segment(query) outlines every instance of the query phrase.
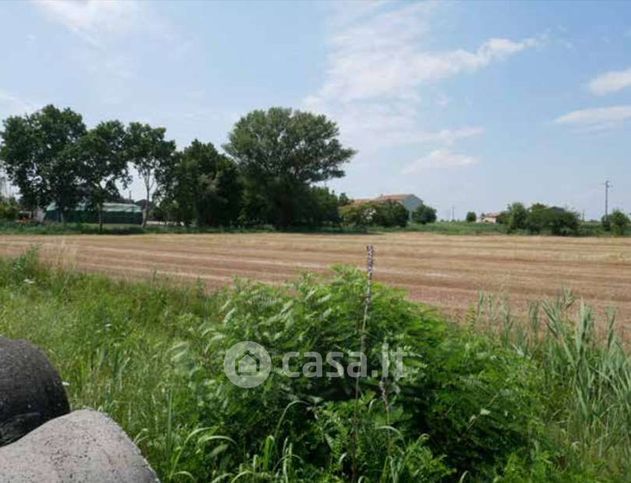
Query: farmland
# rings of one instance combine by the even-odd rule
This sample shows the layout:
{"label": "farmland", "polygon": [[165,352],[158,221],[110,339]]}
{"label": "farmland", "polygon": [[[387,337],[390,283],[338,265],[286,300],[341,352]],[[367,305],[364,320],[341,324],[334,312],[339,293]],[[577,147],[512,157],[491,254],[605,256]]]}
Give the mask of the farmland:
{"label": "farmland", "polygon": [[48,263],[133,280],[157,276],[178,281],[200,281],[210,289],[230,284],[234,277],[250,278],[266,282],[279,283],[296,278],[302,271],[329,273],[331,265],[343,263],[363,266],[366,244],[374,244],[376,251],[376,280],[407,290],[411,298],[439,307],[449,314],[461,316],[477,299],[479,291],[506,296],[517,311],[525,311],[528,301],[553,297],[563,288],[571,289],[601,312],[610,307],[616,308],[621,325],[628,327],[631,320],[631,239],[485,236],[445,236],[415,233],[387,233],[362,235],[264,233],[260,234],[155,235],[105,236],[3,236],[0,242],[0,255],[16,255],[38,245],[41,258]]}
{"label": "farmland", "polygon": [[[27,338],[44,350],[61,373],[73,408],[96,408],[110,415],[137,444],[163,481],[493,481],[630,481],[629,359],[611,324],[563,296],[545,305],[542,316],[532,311],[526,325],[513,324],[510,316],[501,319],[499,332],[487,313],[471,314],[469,325],[459,325],[421,304],[411,303],[387,285],[395,284],[408,289],[411,295],[457,312],[475,301],[478,288],[499,290],[516,301],[554,294],[556,285],[576,279],[578,291],[600,307],[618,305],[621,316],[628,317],[623,285],[628,282],[628,245],[622,241],[438,236],[400,233],[368,236],[260,234],[240,235],[79,236],[3,237],[1,254],[11,255],[39,244],[40,258],[32,251],[19,258],[0,258],[0,334],[10,338]],[[303,354],[295,362],[306,367],[307,355],[340,349],[345,366],[357,349],[367,353],[367,378],[289,377],[283,370],[274,370],[263,384],[249,390],[231,383],[223,369],[229,349],[246,340],[256,341],[268,350],[276,369],[288,354]],[[365,317],[366,274],[348,267],[327,268],[338,261],[363,265],[364,244],[377,246],[377,279],[388,284],[374,284],[365,339],[358,335],[358,321]],[[400,379],[376,373],[384,345],[407,348],[405,363],[411,370]],[[290,289],[269,284],[236,283],[234,289],[215,292],[211,289],[231,283],[231,273],[277,283],[308,270],[329,275],[325,280],[309,277]],[[593,336],[598,325],[609,328],[605,340]],[[109,275],[51,269],[42,263]],[[210,294],[191,282],[197,278],[205,283]],[[189,282],[180,288],[170,280]]]}

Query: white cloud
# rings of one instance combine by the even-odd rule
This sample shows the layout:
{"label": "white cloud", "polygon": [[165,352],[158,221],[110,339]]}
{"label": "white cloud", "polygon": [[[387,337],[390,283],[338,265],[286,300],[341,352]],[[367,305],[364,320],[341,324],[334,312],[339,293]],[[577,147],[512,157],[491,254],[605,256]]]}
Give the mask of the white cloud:
{"label": "white cloud", "polygon": [[435,94],[436,100],[427,99],[433,91],[428,85],[460,74],[473,72],[539,44],[539,40],[531,38],[516,41],[504,38],[490,38],[471,51],[463,48],[447,50],[430,49],[431,40],[430,29],[436,10],[443,7],[435,2],[404,4],[358,2],[335,7],[329,33],[327,67],[322,86],[302,102],[306,108],[327,114],[339,122],[343,138],[362,151],[395,145],[421,143],[451,144],[457,140],[481,134],[484,130],[478,126],[438,129],[429,129],[425,127],[430,121],[427,110],[433,106],[444,109],[450,100],[446,93]]}
{"label": "white cloud", "polygon": [[73,34],[78,40],[70,43],[59,54],[64,56],[90,78],[90,86],[104,104],[121,104],[129,101],[135,93],[145,88],[146,77],[140,74],[151,62],[158,62],[164,69],[173,70],[172,64],[187,54],[191,44],[183,38],[173,24],[155,11],[151,3],[138,0],[58,0],[54,1],[32,0],[33,4],[45,17]]}
{"label": "white cloud", "polygon": [[600,75],[589,82],[588,87],[592,93],[599,95],[603,95],[619,91],[623,89],[631,86],[631,68],[620,71],[611,71]]}
{"label": "white cloud", "polygon": [[344,24],[334,32],[329,43],[331,51],[329,55],[326,81],[317,95],[324,98],[333,98],[339,101],[372,98],[377,96],[410,98],[415,96],[414,89],[423,83],[440,80],[461,73],[474,71],[536,45],[538,40],[531,38],[518,41],[502,38],[491,38],[474,50],[459,49],[433,52],[428,50],[424,44],[429,32],[430,18],[435,7],[434,3],[414,3],[397,9],[374,13],[368,19],[364,16],[358,21]]}
{"label": "white cloud", "polygon": [[36,110],[37,108],[35,104],[16,95],[0,89],[0,120],[10,115],[21,115],[26,113],[30,113]]}
{"label": "white cloud", "polygon": [[51,19],[62,24],[67,28],[95,46],[100,46],[106,37],[110,35],[124,34],[131,31],[140,24],[145,13],[143,4],[134,0],[118,1],[87,0],[83,1],[65,0],[49,1],[45,0],[34,0],[36,5]]}
{"label": "white cloud", "polygon": [[627,120],[631,118],[631,105],[620,105],[608,107],[584,109],[572,111],[555,119],[555,123],[593,129],[605,129],[615,127]]}
{"label": "white cloud", "polygon": [[444,149],[438,149],[432,151],[426,156],[420,158],[406,166],[401,173],[406,174],[415,174],[428,169],[461,167],[473,165],[478,163],[478,159],[474,157],[463,154],[457,153]]}

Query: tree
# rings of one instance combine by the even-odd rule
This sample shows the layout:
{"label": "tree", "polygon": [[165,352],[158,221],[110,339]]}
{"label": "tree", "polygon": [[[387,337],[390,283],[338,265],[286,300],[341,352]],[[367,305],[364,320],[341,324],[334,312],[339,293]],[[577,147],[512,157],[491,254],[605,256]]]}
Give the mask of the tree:
{"label": "tree", "polygon": [[338,139],[339,131],[337,125],[322,115],[275,107],[266,111],[258,110],[252,111],[237,122],[229,136],[229,141],[223,148],[238,164],[244,179],[244,216],[249,219],[284,227],[294,224],[300,209],[300,200],[312,184],[344,176],[341,166],[355,154],[355,150],[343,147]]}
{"label": "tree", "polygon": [[15,198],[6,198],[0,197],[0,220],[14,221],[18,218],[20,209],[18,204]]}
{"label": "tree", "polygon": [[237,167],[233,161],[218,152],[212,144],[194,140],[191,145],[178,154],[170,164],[162,170],[159,176],[160,183],[163,187],[160,194],[166,207],[177,220],[189,225],[194,219],[198,226],[226,226],[236,222],[240,214],[241,184]]}
{"label": "tree", "polygon": [[534,203],[527,211],[526,219],[524,227],[531,233],[537,234],[538,233],[547,232],[551,234],[564,236],[569,235],[575,235],[578,231],[580,220],[578,213],[559,207],[549,207],[541,203]]}
{"label": "tree", "polygon": [[311,227],[321,226],[325,224],[336,225],[341,221],[339,209],[340,203],[340,198],[332,191],[325,187],[313,186],[308,189],[304,194],[299,207],[298,217],[296,221],[299,224]]}
{"label": "tree", "polygon": [[548,218],[546,226],[553,235],[566,236],[577,235],[580,224],[580,215],[573,211],[557,207],[550,207],[548,210]]}
{"label": "tree", "polygon": [[75,158],[79,167],[79,176],[81,180],[83,194],[89,206],[95,208],[98,214],[99,232],[103,227],[103,206],[106,201],[117,198],[119,195],[116,183],[120,181],[126,187],[129,181],[126,145],[126,129],[120,121],[108,121],[101,123],[86,133],[78,142],[75,148],[69,151],[68,155]]}
{"label": "tree", "polygon": [[525,229],[528,215],[528,211],[522,203],[518,202],[515,202],[508,206],[508,227],[509,231],[513,231],[523,229]]}
{"label": "tree", "polygon": [[393,227],[397,226],[402,227],[406,227],[409,219],[409,212],[403,205],[395,201],[389,200],[383,202],[373,203],[376,210],[374,221],[375,224],[386,227]]}
{"label": "tree", "polygon": [[475,223],[477,220],[477,216],[475,212],[471,211],[469,211],[466,215],[466,222],[471,223]]}
{"label": "tree", "polygon": [[418,208],[415,209],[412,215],[412,219],[417,223],[424,224],[433,223],[437,220],[436,209],[422,203]]}
{"label": "tree", "polygon": [[342,221],[345,225],[364,228],[374,224],[375,215],[377,210],[374,206],[374,203],[369,202],[367,203],[350,203],[341,207],[340,210],[340,214]]}
{"label": "tree", "polygon": [[525,227],[531,233],[537,234],[542,232],[549,224],[551,220],[551,214],[548,207],[544,204],[540,203],[533,203],[529,209],[526,219]]}
{"label": "tree", "polygon": [[30,115],[9,117],[3,122],[2,143],[0,150],[0,158],[12,183],[19,188],[23,201],[31,210],[48,205],[51,201],[55,202],[63,222],[65,214],[80,200],[80,191],[77,166],[73,157],[67,156],[65,152],[72,147],[85,134],[86,129],[81,116],[68,108],[61,110],[51,104]]}
{"label": "tree", "polygon": [[167,168],[176,149],[174,141],[165,140],[166,128],[154,128],[146,124],[131,122],[127,130],[127,154],[132,164],[137,171],[144,185],[146,194],[146,202],[143,208],[143,220],[142,227],[146,226],[153,195],[156,188],[156,184],[162,170]]}
{"label": "tree", "polygon": [[631,223],[631,221],[627,215],[622,211],[618,209],[615,209],[608,218],[611,228],[612,232],[616,235],[625,235],[626,231]]}

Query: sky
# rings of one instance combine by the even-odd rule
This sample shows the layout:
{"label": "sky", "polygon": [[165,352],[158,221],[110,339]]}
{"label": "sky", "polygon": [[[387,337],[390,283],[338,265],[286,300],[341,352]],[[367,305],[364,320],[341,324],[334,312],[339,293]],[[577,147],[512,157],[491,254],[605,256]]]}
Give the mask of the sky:
{"label": "sky", "polygon": [[[484,212],[499,211],[512,201],[536,202],[569,207],[596,219],[604,213],[604,180],[611,180],[610,206],[631,210],[631,2],[517,2],[396,2],[392,1],[318,2],[57,1],[0,1],[0,118],[31,112],[47,104],[72,108],[83,115],[88,127],[109,119],[145,122],[165,128],[181,149],[196,138],[220,148],[235,122],[250,110],[281,106],[325,114],[339,124],[341,142],[357,150],[342,179],[328,181],[328,187],[358,198],[394,193],[413,193],[438,209],[439,218],[463,217],[467,211]],[[135,199],[144,197],[139,181],[130,186]]]}

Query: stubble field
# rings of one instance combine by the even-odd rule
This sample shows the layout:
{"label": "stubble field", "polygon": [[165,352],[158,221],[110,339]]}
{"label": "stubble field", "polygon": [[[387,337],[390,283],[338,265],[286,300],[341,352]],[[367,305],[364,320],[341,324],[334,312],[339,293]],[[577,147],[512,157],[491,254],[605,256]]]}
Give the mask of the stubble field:
{"label": "stubble field", "polygon": [[18,255],[32,246],[38,246],[41,259],[49,263],[79,270],[99,272],[119,278],[139,279],[157,276],[178,281],[201,281],[210,289],[229,284],[236,277],[250,278],[266,282],[279,283],[293,279],[302,272],[327,273],[332,264],[365,265],[366,245],[373,244],[376,252],[375,280],[406,289],[412,299],[436,306],[450,314],[460,316],[477,301],[480,291],[507,297],[517,312],[525,311],[528,301],[553,297],[564,288],[571,289],[601,313],[608,308],[616,308],[618,321],[628,330],[631,325],[631,239],[482,236],[446,236],[416,233],[394,233],[361,235],[268,233],[264,234],[150,235],[126,236],[0,236],[0,255]]}

